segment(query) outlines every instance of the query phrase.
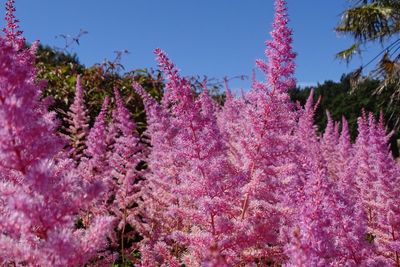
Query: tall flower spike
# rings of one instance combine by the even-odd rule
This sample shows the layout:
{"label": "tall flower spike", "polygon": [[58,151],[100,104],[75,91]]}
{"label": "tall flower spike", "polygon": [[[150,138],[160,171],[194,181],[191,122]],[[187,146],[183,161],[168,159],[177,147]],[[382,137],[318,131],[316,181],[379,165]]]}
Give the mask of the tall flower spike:
{"label": "tall flower spike", "polygon": [[[238,217],[238,223],[245,231],[237,233],[244,238],[238,246],[242,248],[243,257],[247,257],[248,262],[256,260],[260,257],[268,258],[275,262],[281,262],[283,257],[282,252],[283,250],[279,243],[280,227],[284,213],[279,203],[284,185],[293,177],[295,165],[292,160],[295,150],[293,136],[296,124],[295,114],[287,92],[294,70],[294,63],[290,68],[286,67],[288,59],[293,60],[295,55],[291,50],[291,32],[287,27],[287,22],[283,19],[286,15],[285,1],[276,0],[276,14],[273,26],[272,41],[266,42],[266,49],[267,63],[258,60],[257,65],[265,74],[268,82],[264,83],[253,79],[252,89],[241,102],[241,107],[236,109],[230,105],[225,106],[219,116],[220,125],[224,125],[223,117],[228,118],[225,126],[221,126],[231,154],[229,158],[230,162],[243,178],[240,182],[240,213]],[[284,46],[290,50],[280,48],[283,36],[279,36],[278,28],[286,34],[288,33]],[[240,113],[234,117],[229,115],[229,109]],[[255,243],[260,244],[271,244],[271,246],[254,246]],[[269,227],[257,227],[262,224]],[[252,255],[248,255],[248,251],[253,251]]]}
{"label": "tall flower spike", "polygon": [[267,42],[267,48],[265,51],[266,56],[268,59],[268,64],[258,60],[257,64],[262,71],[267,75],[269,85],[272,91],[285,92],[291,87],[295,86],[295,80],[293,76],[295,69],[295,65],[294,61],[297,55],[293,52],[292,45],[292,31],[288,26],[289,21],[287,12],[286,1],[284,0],[276,0],[275,5],[275,20],[273,23],[273,29],[271,33],[272,40]]}
{"label": "tall flower spike", "polygon": [[194,100],[194,96],[191,90],[191,85],[186,79],[181,77],[178,70],[175,66],[170,60],[165,52],[160,49],[155,49],[154,52],[157,57],[157,61],[167,80],[166,85],[166,91],[162,100],[162,104],[166,107],[173,103],[172,108],[177,111],[184,110],[188,108],[193,104]]}
{"label": "tall flower spike", "polygon": [[[337,157],[338,155],[337,162],[338,169],[338,174],[337,174],[339,181],[343,180],[346,176],[349,170],[351,161],[353,156],[353,149],[352,145],[350,141],[350,137],[348,123],[344,116],[343,118],[342,116],[342,128],[341,133],[339,139]],[[352,176],[351,181],[352,179],[351,184],[353,184],[353,186],[356,181],[355,180]]]}
{"label": "tall flower spike", "polygon": [[134,200],[136,186],[140,173],[137,169],[138,165],[144,158],[144,151],[145,149],[136,130],[136,125],[132,119],[129,111],[125,106],[118,90],[114,89],[114,94],[116,102],[116,106],[113,111],[112,122],[112,126],[115,130],[114,143],[109,155],[109,163],[112,170],[111,174],[113,177],[115,182],[113,190],[115,190],[116,195],[115,195],[118,206],[117,215],[119,210],[123,210],[130,206]]}
{"label": "tall flower spike", "polygon": [[353,164],[355,169],[354,171],[357,178],[357,186],[364,209],[367,213],[368,217],[368,222],[369,226],[375,225],[376,211],[375,203],[376,201],[376,190],[370,190],[375,188],[376,176],[372,169],[374,167],[369,164],[371,155],[369,141],[369,127],[365,112],[363,112],[362,116],[358,118],[358,135],[354,147],[355,149],[353,158],[351,164]]}
{"label": "tall flower spike", "polygon": [[18,26],[19,21],[15,18],[15,0],[7,0],[6,5],[6,15],[5,19],[7,23],[6,28],[3,29],[3,31],[6,35],[6,37],[11,44],[16,45],[17,49],[20,49],[24,46],[25,42],[25,38],[21,37],[23,31],[19,30],[19,24]]}
{"label": "tall flower spike", "polygon": [[308,142],[317,143],[316,129],[314,125],[314,121],[315,111],[319,104],[320,99],[318,99],[318,103],[314,104],[314,92],[312,89],[299,118],[299,135],[298,137],[300,142],[305,141],[304,147],[305,149],[310,148],[309,144],[311,144]]}
{"label": "tall flower spike", "polygon": [[137,83],[133,83],[134,90],[142,97],[145,107],[148,127],[146,131],[150,138],[150,142],[152,146],[149,157],[147,161],[149,166],[150,171],[146,177],[146,183],[142,188],[142,202],[138,198],[139,206],[139,215],[141,219],[137,221],[136,228],[144,238],[141,245],[141,253],[143,256],[141,266],[155,266],[159,258],[158,247],[166,246],[166,242],[174,229],[179,228],[179,224],[177,218],[167,213],[168,208],[174,203],[178,202],[177,198],[172,192],[177,182],[177,177],[179,172],[175,166],[177,159],[173,151],[172,141],[175,137],[178,128],[175,128],[168,113],[168,109],[158,103]]}
{"label": "tall flower spike", "polygon": [[330,178],[336,180],[338,179],[337,175],[338,173],[338,169],[342,166],[339,166],[337,160],[338,156],[337,155],[338,151],[337,150],[337,146],[339,141],[339,137],[337,133],[337,127],[330,114],[329,111],[326,111],[327,119],[327,125],[324,132],[321,143],[322,152],[325,160],[327,163],[328,173]]}
{"label": "tall flower spike", "polygon": [[[139,169],[139,165],[144,159],[144,148],[136,131],[136,126],[117,89],[114,89],[115,106],[112,115],[112,120],[109,126],[108,139],[105,145],[108,150],[102,155],[106,155],[106,162],[102,163],[109,166],[109,171],[101,173],[107,185],[106,200],[91,211],[96,213],[96,208],[101,207],[98,211],[109,214],[115,218],[115,225],[110,250],[116,251],[120,252],[119,256],[124,264],[126,259],[125,255],[130,254],[130,247],[126,247],[126,242],[135,235],[134,225],[130,223],[135,221],[136,212],[135,208],[139,198],[138,194],[140,191],[139,179],[142,172]],[[104,107],[99,116],[101,121],[103,120]],[[98,261],[97,265],[106,264],[102,261]]]}
{"label": "tall flower spike", "polygon": [[136,130],[136,126],[134,122],[131,118],[131,115],[129,111],[125,106],[118,89],[114,89],[114,94],[116,105],[116,107],[113,112],[113,122],[118,125],[117,126],[124,136],[128,136],[133,134]]}
{"label": "tall flower spike", "polygon": [[376,213],[376,224],[372,226],[373,232],[375,236],[375,240],[378,245],[378,254],[383,255],[387,258],[387,265],[400,266],[400,209],[398,204],[400,200],[400,190],[398,186],[400,179],[400,169],[398,163],[393,159],[389,150],[388,142],[390,135],[386,135],[386,130],[381,118],[377,123],[372,114],[369,114],[369,134],[368,143],[369,161],[371,173],[376,179],[374,187],[369,189],[375,194],[371,194],[376,205],[375,207]]}
{"label": "tall flower spike", "polygon": [[103,103],[101,110],[99,114],[96,118],[93,128],[91,129],[86,142],[87,148],[85,152],[86,157],[89,158],[89,164],[91,171],[95,174],[102,174],[108,168],[106,159],[107,155],[107,144],[105,141],[107,137],[107,128],[106,117],[110,99],[106,96]]}
{"label": "tall flower spike", "polygon": [[108,135],[108,125],[106,119],[110,100],[108,96],[106,96],[102,105],[100,112],[96,118],[93,127],[91,128],[86,141],[86,148],[80,162],[79,161],[78,169],[82,180],[98,186],[100,188],[98,196],[95,203],[84,210],[81,215],[82,221],[85,226],[92,225],[93,223],[92,215],[102,215],[107,214],[106,210],[107,208],[104,204],[108,195],[107,193],[109,189],[108,183],[110,178],[110,169],[107,158],[108,147],[107,144],[106,139]]}
{"label": "tall flower spike", "polygon": [[78,164],[83,154],[84,150],[86,146],[85,144],[88,133],[89,122],[88,113],[84,101],[84,92],[81,83],[81,78],[78,74],[76,84],[76,89],[74,101],[69,110],[67,120],[69,124],[69,128],[67,130],[69,134],[71,150],[71,156]]}
{"label": "tall flower spike", "polygon": [[[312,89],[304,107],[299,107],[298,114],[298,123],[293,137],[296,141],[297,145],[297,152],[293,161],[297,163],[296,174],[298,175],[292,175],[292,178],[285,185],[283,192],[280,197],[283,204],[286,207],[288,216],[281,230],[282,236],[286,239],[291,239],[293,230],[292,228],[298,219],[299,202],[304,201],[305,195],[305,185],[310,178],[309,178],[312,167],[320,155],[319,146],[316,128],[314,124],[314,119],[315,111],[319,104],[319,100],[314,105],[314,92]],[[300,239],[299,232],[295,237],[296,239],[291,245],[293,246]],[[288,247],[285,248],[288,249],[288,253],[292,253]]]}
{"label": "tall flower spike", "polygon": [[[291,215],[286,223],[288,237],[290,241],[285,246],[286,252],[289,257],[289,266],[320,266],[327,263],[322,258],[329,255],[328,253],[334,253],[334,249],[329,230],[330,222],[323,217],[330,216],[329,211],[324,209],[321,204],[325,204],[333,197],[329,187],[326,183],[326,170],[324,167],[315,127],[313,123],[314,119],[315,107],[313,103],[313,91],[311,91],[304,108],[300,112],[298,127],[295,136],[299,144],[299,150],[297,155],[299,163],[298,171],[301,172],[299,178],[294,180],[288,189],[288,195],[285,199],[285,203],[290,209]],[[319,244],[320,249],[316,251],[315,247]],[[312,217],[314,220],[311,224]]]}
{"label": "tall flower spike", "polygon": [[[174,190],[180,204],[170,210],[178,215],[187,214],[180,218],[184,224],[189,226],[193,229],[203,229],[202,233],[190,232],[180,229],[174,232],[174,236],[177,241],[188,247],[188,255],[197,256],[202,263],[211,258],[218,259],[219,266],[233,265],[237,262],[236,258],[230,256],[237,251],[232,250],[232,239],[233,227],[231,219],[235,211],[236,185],[237,181],[234,174],[230,172],[225,155],[226,148],[222,141],[221,134],[218,128],[215,113],[215,104],[205,88],[197,100],[182,113],[171,113],[173,125],[180,130],[172,141],[178,144],[175,154],[180,160],[176,162],[176,167],[181,170],[178,175],[180,182]],[[198,214],[198,210],[203,210],[203,215]]]}
{"label": "tall flower spike", "polygon": [[227,78],[224,79],[225,91],[226,97],[228,101],[232,99],[233,97],[232,93],[229,86],[229,82]]}

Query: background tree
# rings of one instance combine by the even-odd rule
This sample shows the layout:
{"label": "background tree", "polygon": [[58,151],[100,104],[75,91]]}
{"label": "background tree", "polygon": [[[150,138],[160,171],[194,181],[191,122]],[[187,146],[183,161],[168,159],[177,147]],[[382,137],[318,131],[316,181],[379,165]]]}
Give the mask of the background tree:
{"label": "background tree", "polygon": [[350,36],[355,40],[351,47],[338,53],[337,57],[345,60],[349,62],[355,54],[361,54],[361,47],[369,43],[380,42],[382,45],[387,44],[377,56],[354,72],[354,81],[358,80],[361,76],[363,69],[380,58],[376,68],[370,75],[375,78],[382,80],[377,88],[376,92],[380,93],[390,85],[397,86],[398,89],[392,92],[392,98],[399,101],[400,93],[400,66],[399,62],[400,56],[400,40],[398,35],[400,31],[400,1],[396,0],[349,0],[352,4],[343,14],[340,23],[336,28],[336,32]]}

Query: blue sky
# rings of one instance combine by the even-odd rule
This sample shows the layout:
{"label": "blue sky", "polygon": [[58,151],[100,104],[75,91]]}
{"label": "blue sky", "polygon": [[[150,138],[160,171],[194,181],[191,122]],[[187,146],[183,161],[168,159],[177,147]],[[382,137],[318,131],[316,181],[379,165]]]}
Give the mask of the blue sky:
{"label": "blue sky", "polygon": [[[205,75],[216,78],[231,77],[238,75],[250,75],[255,65],[255,59],[263,57],[264,42],[269,36],[273,19],[273,0],[105,0],[16,0],[17,16],[21,21],[21,27],[28,41],[39,40],[44,44],[62,47],[64,42],[55,36],[62,34],[77,34],[82,28],[90,33],[81,37],[81,44],[73,48],[82,63],[88,66],[114,57],[114,51],[127,49],[131,54],[124,56],[123,63],[128,70],[147,67],[155,67],[153,49],[159,47],[166,51],[180,69],[184,75]],[[304,85],[329,80],[339,80],[342,74],[355,69],[364,60],[358,59],[348,66],[333,57],[336,52],[349,46],[351,42],[351,38],[339,37],[333,30],[349,0],[288,0],[289,13],[294,34],[294,49],[298,54],[296,76],[299,84]],[[379,51],[380,46],[371,46],[363,58],[367,61]],[[233,87],[248,87],[249,81],[233,81]]]}

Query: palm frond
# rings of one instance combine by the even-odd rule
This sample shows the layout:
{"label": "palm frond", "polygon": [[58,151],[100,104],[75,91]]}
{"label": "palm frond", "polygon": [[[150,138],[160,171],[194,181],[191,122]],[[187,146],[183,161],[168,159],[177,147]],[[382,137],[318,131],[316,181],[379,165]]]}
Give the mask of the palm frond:
{"label": "palm frond", "polygon": [[358,43],[355,43],[350,47],[344,50],[337,53],[335,57],[341,60],[343,60],[347,62],[345,63],[349,63],[355,54],[360,54],[360,47]]}
{"label": "palm frond", "polygon": [[350,78],[350,85],[352,89],[351,92],[352,93],[357,89],[360,82],[362,78],[362,75],[363,67],[361,67],[351,73]]}
{"label": "palm frond", "polygon": [[336,31],[340,33],[352,35],[354,39],[360,42],[372,41],[377,40],[382,41],[398,31],[398,19],[400,15],[400,3],[386,4],[382,3],[383,1],[370,3],[359,6],[356,6],[345,11],[342,17],[340,24],[336,27]]}

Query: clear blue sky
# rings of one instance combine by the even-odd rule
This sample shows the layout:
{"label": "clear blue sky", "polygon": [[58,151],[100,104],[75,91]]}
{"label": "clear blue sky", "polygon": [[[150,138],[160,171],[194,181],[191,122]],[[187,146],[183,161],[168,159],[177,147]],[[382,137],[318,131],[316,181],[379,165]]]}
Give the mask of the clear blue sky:
{"label": "clear blue sky", "polygon": [[[81,28],[90,32],[81,38],[81,45],[73,47],[82,63],[88,66],[114,57],[113,51],[126,49],[130,51],[129,55],[125,56],[123,62],[128,70],[147,67],[155,67],[153,49],[159,47],[165,50],[185,75],[199,74],[219,78],[226,76],[250,75],[256,58],[263,57],[264,42],[269,36],[273,19],[273,0],[107,0],[16,0],[17,16],[21,21],[21,27],[28,41],[39,40],[44,44],[62,47],[63,41],[54,37],[60,34],[77,34]],[[351,44],[351,39],[337,36],[333,29],[339,20],[341,13],[348,4],[348,0],[288,0],[289,13],[294,34],[294,48],[298,55],[296,76],[300,85],[312,84],[326,80],[339,80],[341,75],[354,69],[362,62],[358,59],[348,66],[333,58],[335,53]],[[377,52],[379,47],[371,47],[363,60],[367,61]],[[233,87],[248,87],[249,81],[242,82],[234,81]]]}

